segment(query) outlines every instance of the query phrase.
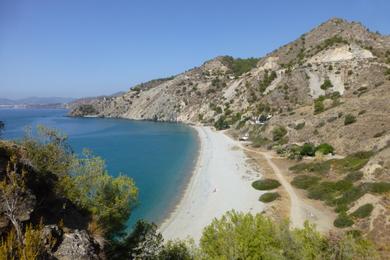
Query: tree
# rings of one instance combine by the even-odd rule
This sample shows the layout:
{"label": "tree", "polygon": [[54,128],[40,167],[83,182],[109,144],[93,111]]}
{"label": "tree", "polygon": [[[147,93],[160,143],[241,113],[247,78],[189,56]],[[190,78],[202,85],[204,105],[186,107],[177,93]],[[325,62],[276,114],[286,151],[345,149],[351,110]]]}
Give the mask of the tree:
{"label": "tree", "polygon": [[157,257],[160,253],[162,249],[163,243],[163,238],[161,234],[157,231],[157,227],[154,223],[149,223],[143,220],[138,220],[135,225],[132,232],[127,235],[124,239],[120,240],[116,240],[112,241],[110,248],[108,250],[108,255],[109,259],[158,259]]}
{"label": "tree", "polygon": [[5,127],[5,125],[3,121],[0,121],[0,136],[1,136],[3,131]]}
{"label": "tree", "polygon": [[138,192],[133,180],[126,176],[111,177],[106,169],[105,163],[103,159],[99,157],[93,156],[91,152],[85,151],[81,157],[75,155],[67,141],[67,136],[54,130],[39,125],[37,137],[32,137],[31,133],[27,134],[22,143],[26,149],[28,157],[42,179],[52,173],[58,177],[56,184],[56,192],[61,195],[65,195],[69,199],[78,206],[89,211],[98,224],[99,228],[104,230],[107,239],[116,235],[123,230],[133,208],[136,204]]}
{"label": "tree", "polygon": [[89,210],[96,219],[98,223],[104,230],[108,237],[112,237],[125,228],[125,224],[129,217],[132,209],[136,204],[138,194],[138,190],[135,185],[134,181],[129,177],[121,175],[115,178],[110,176],[106,168],[104,160],[100,157],[94,156],[89,151],[85,150],[82,157],[75,160],[72,167],[70,174],[63,179],[62,183],[65,193],[70,200],[81,207]]}
{"label": "tree", "polygon": [[52,173],[56,175],[61,179],[68,174],[74,160],[74,155],[72,150],[67,141],[67,136],[55,130],[39,125],[37,128],[37,136],[32,135],[31,131],[27,131],[25,136],[21,144],[26,148],[27,156],[31,161],[32,164],[43,177],[48,173]]}
{"label": "tree", "polygon": [[[21,222],[19,216],[20,212],[18,211],[23,207],[25,203],[23,194],[25,190],[25,186],[21,176],[17,173],[18,169],[17,168],[16,157],[12,156],[9,161],[6,170],[6,174],[4,178],[0,183],[0,192],[3,203],[1,203],[2,207],[1,210],[11,223],[16,232],[16,238],[19,243],[22,243],[23,239]],[[27,202],[29,205],[30,201]]]}

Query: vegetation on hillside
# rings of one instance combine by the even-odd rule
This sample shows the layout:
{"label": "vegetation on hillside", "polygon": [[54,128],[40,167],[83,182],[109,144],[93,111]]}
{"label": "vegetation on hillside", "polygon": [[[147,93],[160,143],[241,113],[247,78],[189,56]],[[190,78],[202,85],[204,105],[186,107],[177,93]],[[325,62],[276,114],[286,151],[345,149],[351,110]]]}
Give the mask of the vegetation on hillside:
{"label": "vegetation on hillside", "polygon": [[225,56],[224,58],[223,56],[223,61],[231,70],[233,74],[237,77],[249,71],[253,68],[256,67],[257,63],[260,60],[257,58],[248,58],[244,59],[242,58],[238,58],[236,59],[230,56]]}
{"label": "vegetation on hillside", "polygon": [[378,259],[378,255],[370,242],[359,236],[355,237],[351,235],[338,236],[333,234],[328,236],[324,236],[317,232],[314,227],[306,223],[303,229],[290,229],[288,222],[274,222],[260,214],[256,215],[246,214],[233,211],[227,213],[219,219],[214,220],[211,224],[204,229],[200,244],[199,253],[199,259]]}

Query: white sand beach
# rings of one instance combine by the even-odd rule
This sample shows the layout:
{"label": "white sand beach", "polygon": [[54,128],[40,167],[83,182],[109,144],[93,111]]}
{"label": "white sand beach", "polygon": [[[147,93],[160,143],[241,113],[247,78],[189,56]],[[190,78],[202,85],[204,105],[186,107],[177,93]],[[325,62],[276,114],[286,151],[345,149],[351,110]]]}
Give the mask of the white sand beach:
{"label": "white sand beach", "polygon": [[221,132],[214,131],[207,127],[200,127],[196,127],[201,142],[199,157],[193,174],[180,202],[170,216],[161,224],[159,229],[162,233],[165,239],[181,239],[191,237],[197,242],[200,238],[204,227],[211,223],[212,220],[219,217],[229,210],[233,209],[237,211],[257,213],[263,210],[264,204],[258,201],[258,197],[263,193],[256,190],[251,187],[251,182],[260,177],[260,174],[253,169],[246,163],[247,157],[239,147],[239,144]]}

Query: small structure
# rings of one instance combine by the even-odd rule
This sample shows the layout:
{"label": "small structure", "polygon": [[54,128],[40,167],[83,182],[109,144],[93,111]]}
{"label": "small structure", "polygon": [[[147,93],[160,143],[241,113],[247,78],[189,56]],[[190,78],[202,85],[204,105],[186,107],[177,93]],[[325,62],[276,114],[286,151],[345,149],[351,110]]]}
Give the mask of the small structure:
{"label": "small structure", "polygon": [[254,122],[255,120],[255,124],[262,125],[263,125],[269,120],[273,117],[272,116],[271,114],[265,115],[263,114],[261,115],[256,118],[255,118]]}
{"label": "small structure", "polygon": [[247,133],[243,136],[239,137],[239,141],[248,141],[249,139],[249,134]]}

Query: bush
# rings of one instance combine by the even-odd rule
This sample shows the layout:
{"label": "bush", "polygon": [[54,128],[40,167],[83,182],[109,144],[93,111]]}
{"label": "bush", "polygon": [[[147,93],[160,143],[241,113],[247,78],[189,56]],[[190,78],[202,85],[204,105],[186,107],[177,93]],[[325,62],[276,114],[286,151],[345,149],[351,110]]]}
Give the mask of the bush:
{"label": "bush", "polygon": [[355,116],[351,114],[347,114],[345,117],[344,121],[344,125],[348,125],[353,123],[356,122],[356,118]]}
{"label": "bush", "polygon": [[316,149],[314,145],[310,143],[305,143],[302,147],[300,152],[302,156],[313,156],[315,155],[315,151]]}
{"label": "bush", "polygon": [[252,187],[258,190],[271,190],[276,188],[280,186],[280,184],[277,180],[273,179],[262,179],[264,180],[259,180],[255,181],[252,183]]}
{"label": "bush", "polygon": [[300,123],[295,126],[295,130],[300,130],[304,128],[305,124],[305,122],[301,122],[303,123]]}
{"label": "bush", "polygon": [[218,130],[222,130],[227,129],[230,127],[224,116],[222,116],[214,123],[214,127]]}
{"label": "bush", "polygon": [[350,215],[353,217],[360,218],[364,218],[369,217],[374,207],[373,205],[368,203],[361,206]]}
{"label": "bush", "polygon": [[330,144],[324,143],[319,145],[315,148],[316,153],[317,152],[319,152],[325,155],[329,154],[329,153],[333,154],[334,153],[334,149]]}
{"label": "bush", "polygon": [[276,127],[272,130],[273,140],[274,141],[279,141],[287,134],[287,130],[282,126],[278,126]]}
{"label": "bush", "polygon": [[321,178],[317,176],[301,175],[300,176],[296,176],[291,183],[294,186],[301,189],[307,189],[312,186],[318,183]]}
{"label": "bush", "polygon": [[352,226],[354,223],[354,221],[345,213],[340,213],[338,217],[336,218],[334,222],[334,226],[339,228],[343,228]]}
{"label": "bush", "polygon": [[279,193],[275,192],[269,192],[267,193],[266,193],[260,196],[259,200],[262,202],[267,203],[271,202],[275,200],[280,197]]}
{"label": "bush", "polygon": [[363,177],[363,173],[359,171],[354,171],[356,172],[352,172],[347,175],[344,179],[345,180],[354,182],[358,181]]}
{"label": "bush", "polygon": [[324,111],[325,109],[325,105],[324,107],[323,101],[322,99],[318,99],[314,101],[314,114],[318,114]]}
{"label": "bush", "polygon": [[330,80],[328,79],[326,79],[322,85],[320,87],[321,89],[326,90],[333,87],[333,86]]}
{"label": "bush", "polygon": [[273,71],[269,74],[268,70],[266,70],[263,79],[259,82],[259,86],[260,92],[264,92],[269,85],[271,84],[273,80],[277,78],[277,75],[275,71]]}

